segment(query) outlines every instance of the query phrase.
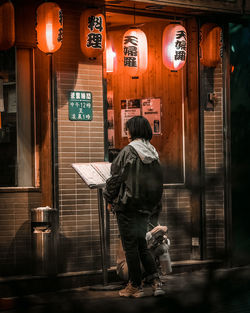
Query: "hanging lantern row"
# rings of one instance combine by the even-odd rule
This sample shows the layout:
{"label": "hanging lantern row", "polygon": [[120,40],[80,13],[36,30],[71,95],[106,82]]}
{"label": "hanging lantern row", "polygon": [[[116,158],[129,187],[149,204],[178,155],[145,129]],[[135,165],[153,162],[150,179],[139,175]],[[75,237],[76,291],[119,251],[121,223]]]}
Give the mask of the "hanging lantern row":
{"label": "hanging lantern row", "polygon": [[[63,18],[62,11],[56,3],[52,2],[45,2],[39,6],[37,10],[36,29],[36,39],[38,48],[45,53],[49,54],[57,51],[62,46],[63,30]],[[104,15],[97,9],[87,9],[81,14],[80,21],[80,43],[83,54],[89,58],[95,58],[104,51],[106,42],[106,24]],[[123,63],[125,71],[131,76],[135,76],[146,71],[148,62],[148,48],[147,39],[145,33],[138,28],[131,28],[123,35]],[[187,56],[187,33],[185,29],[182,25],[176,23],[172,23],[164,28],[162,39],[162,59],[165,66],[172,71],[176,71],[181,69],[185,65]],[[200,62],[205,66],[214,67],[221,61],[223,44],[222,33],[222,29],[215,24],[211,23],[206,23],[201,27],[200,34]],[[15,39],[14,7],[11,1],[7,1],[0,5],[0,50],[6,50],[10,48],[14,45]],[[106,49],[107,71],[112,73],[115,54],[111,47],[107,44]]]}
{"label": "hanging lantern row", "polygon": [[[36,15],[36,39],[37,47],[43,52],[48,54],[56,52],[62,46],[63,32],[63,16],[62,11],[56,3],[52,2],[44,2],[37,8]],[[80,35],[81,49],[84,54],[85,55],[90,58],[94,58],[101,54],[104,51],[106,38],[106,24],[104,16],[98,9],[87,9],[81,14],[80,21]],[[10,48],[14,45],[15,39],[14,10],[13,4],[9,1],[7,1],[0,5],[0,50],[6,50]]]}
{"label": "hanging lantern row", "polygon": [[15,39],[15,28],[14,19],[15,21],[14,14],[14,8],[13,4],[9,1],[6,2],[0,5],[0,50],[6,50],[10,48],[14,45]]}
{"label": "hanging lantern row", "polygon": [[[126,73],[133,77],[135,77],[140,74],[146,71],[148,63],[148,47],[147,40],[146,36],[144,32],[138,28],[133,27],[124,33],[123,38],[123,62],[124,68]],[[163,63],[166,67],[172,71],[176,71],[180,69],[185,65],[187,54],[187,33],[185,29],[182,25],[178,24],[169,24],[164,30],[162,40],[162,53]],[[107,72],[111,72],[110,68],[111,68],[110,64],[113,64],[114,59],[111,53],[106,53],[106,64]],[[106,46],[110,46],[109,42]]]}
{"label": "hanging lantern row", "polygon": [[215,24],[211,23],[207,23],[203,25],[202,26],[200,30],[200,61],[204,66],[211,67],[216,67],[221,60],[222,54],[223,41],[222,36],[222,31],[221,27],[220,27]]}

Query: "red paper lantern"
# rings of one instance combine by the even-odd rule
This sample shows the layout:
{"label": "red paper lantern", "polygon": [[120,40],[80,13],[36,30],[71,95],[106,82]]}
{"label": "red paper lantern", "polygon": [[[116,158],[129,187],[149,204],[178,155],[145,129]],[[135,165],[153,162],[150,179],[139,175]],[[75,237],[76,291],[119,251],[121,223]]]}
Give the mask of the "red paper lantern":
{"label": "red paper lantern", "polygon": [[222,29],[215,24],[211,23],[203,24],[200,30],[200,62],[204,65],[208,67],[216,67],[221,60],[222,38]]}
{"label": "red paper lantern", "polygon": [[106,33],[106,24],[104,16],[98,9],[88,9],[83,11],[80,18],[80,41],[81,49],[84,55],[90,58],[95,58],[103,52],[105,47]]}
{"label": "red paper lantern", "polygon": [[14,12],[14,8],[13,4],[9,1],[8,1],[0,5],[0,50],[6,50],[10,48],[14,45],[15,39],[15,33]]}
{"label": "red paper lantern", "polygon": [[63,33],[63,18],[62,11],[56,3],[52,2],[45,2],[38,7],[37,12],[37,22],[36,27],[37,41],[37,45],[40,50],[46,53],[53,53],[57,51],[61,47],[62,43]]}
{"label": "red paper lantern", "polygon": [[171,24],[166,26],[163,33],[162,42],[162,55],[163,63],[169,70],[176,71],[180,69],[185,65],[187,54],[187,34],[186,30],[182,25],[178,24]]}
{"label": "red paper lantern", "polygon": [[148,51],[147,38],[144,32],[137,28],[132,28],[125,32],[123,39],[123,62],[125,70],[130,76],[136,76],[146,71],[148,63]]}

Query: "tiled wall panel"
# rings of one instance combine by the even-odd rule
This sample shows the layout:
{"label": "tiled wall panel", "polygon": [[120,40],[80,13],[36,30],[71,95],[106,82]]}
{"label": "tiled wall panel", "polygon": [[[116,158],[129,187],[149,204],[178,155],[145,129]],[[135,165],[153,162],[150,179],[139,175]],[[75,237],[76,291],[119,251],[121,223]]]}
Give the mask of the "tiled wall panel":
{"label": "tiled wall panel", "polygon": [[37,207],[41,206],[41,196],[39,192],[30,192],[25,191],[21,192],[10,192],[0,193],[0,267],[0,276],[31,273],[32,258],[31,245],[31,229],[30,210]]}
{"label": "tiled wall panel", "polygon": [[225,249],[224,218],[224,163],[223,132],[224,119],[223,112],[223,81],[222,64],[219,64],[212,72],[210,69],[210,80],[213,81],[213,89],[216,95],[214,111],[204,111],[204,151],[205,173],[205,179],[206,183],[205,190],[205,200],[206,222],[206,230],[207,258],[220,258]]}

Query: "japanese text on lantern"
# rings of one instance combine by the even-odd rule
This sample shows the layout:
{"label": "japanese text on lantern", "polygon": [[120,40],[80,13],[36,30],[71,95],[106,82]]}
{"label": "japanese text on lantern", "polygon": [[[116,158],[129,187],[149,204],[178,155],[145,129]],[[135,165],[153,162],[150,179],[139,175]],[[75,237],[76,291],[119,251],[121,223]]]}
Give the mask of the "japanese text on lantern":
{"label": "japanese text on lantern", "polygon": [[[89,16],[88,19],[88,28],[91,32],[89,33],[88,34],[87,43],[87,47],[91,47],[95,49],[102,49],[102,43],[103,35],[102,37],[103,25],[103,20],[101,16]],[[100,32],[100,33],[93,32],[95,30],[96,30]]]}
{"label": "japanese text on lantern", "polygon": [[176,32],[175,50],[175,54],[174,59],[177,60],[185,61],[186,56],[187,42],[187,36],[185,31],[184,30],[180,30]]}
{"label": "japanese text on lantern", "polygon": [[138,52],[137,48],[138,44],[138,37],[134,36],[125,36],[124,39],[124,66],[133,67],[137,67],[138,62],[137,57],[138,59]]}
{"label": "japanese text on lantern", "polygon": [[69,96],[69,120],[74,121],[88,121],[92,120],[93,116],[92,109],[92,93],[87,91],[70,91]]}

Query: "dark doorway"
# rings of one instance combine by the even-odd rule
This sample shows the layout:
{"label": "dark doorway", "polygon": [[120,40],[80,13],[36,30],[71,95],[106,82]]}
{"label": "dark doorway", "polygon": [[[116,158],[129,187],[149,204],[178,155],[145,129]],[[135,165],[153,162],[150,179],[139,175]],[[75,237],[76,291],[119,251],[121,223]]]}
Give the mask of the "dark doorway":
{"label": "dark doorway", "polygon": [[231,83],[231,125],[232,177],[232,223],[233,245],[233,266],[250,264],[250,198],[250,109],[250,84],[249,80],[250,76],[250,22],[249,20],[241,24],[230,24]]}

